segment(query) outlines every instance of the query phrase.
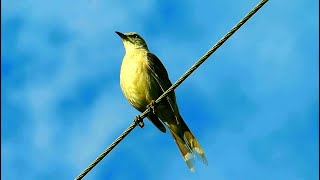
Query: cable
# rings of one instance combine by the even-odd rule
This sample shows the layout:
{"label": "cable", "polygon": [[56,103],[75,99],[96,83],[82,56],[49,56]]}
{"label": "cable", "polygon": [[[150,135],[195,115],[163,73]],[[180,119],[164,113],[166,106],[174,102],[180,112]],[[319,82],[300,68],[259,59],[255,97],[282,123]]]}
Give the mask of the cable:
{"label": "cable", "polygon": [[[159,102],[171,92],[175,89],[193,72],[212,54],[230,37],[249,19],[269,0],[262,0],[242,19],[225,35],[207,52],[190,68],[168,89],[156,100],[154,105],[158,104]],[[76,180],[80,180],[81,179],[97,165],[108,153],[120,142],[138,125],[141,127],[145,126],[144,125],[143,120],[148,114],[151,110],[151,108],[147,108],[144,112],[136,117],[134,121],[116,140],[102,153],[83,171],[82,171],[80,175],[75,178]]]}

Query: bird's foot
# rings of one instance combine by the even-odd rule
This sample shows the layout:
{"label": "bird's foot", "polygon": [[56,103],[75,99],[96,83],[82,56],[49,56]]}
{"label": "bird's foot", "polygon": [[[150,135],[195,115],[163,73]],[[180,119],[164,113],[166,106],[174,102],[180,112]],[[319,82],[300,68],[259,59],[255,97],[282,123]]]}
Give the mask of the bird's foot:
{"label": "bird's foot", "polygon": [[156,103],[153,99],[149,105],[147,105],[147,110],[148,108],[150,113],[151,111],[155,116],[156,112],[156,108],[155,110],[156,106]]}
{"label": "bird's foot", "polygon": [[144,125],[143,118],[139,117],[141,116],[139,115],[134,118],[134,122],[142,128],[144,127]]}

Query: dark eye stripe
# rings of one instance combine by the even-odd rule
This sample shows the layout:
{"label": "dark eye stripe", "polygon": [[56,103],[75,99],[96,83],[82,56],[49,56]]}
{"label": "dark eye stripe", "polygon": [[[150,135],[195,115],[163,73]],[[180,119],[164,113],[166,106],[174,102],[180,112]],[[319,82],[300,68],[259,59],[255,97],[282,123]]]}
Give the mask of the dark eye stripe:
{"label": "dark eye stripe", "polygon": [[126,35],[132,38],[139,38],[141,37],[137,34],[128,34],[130,35]]}

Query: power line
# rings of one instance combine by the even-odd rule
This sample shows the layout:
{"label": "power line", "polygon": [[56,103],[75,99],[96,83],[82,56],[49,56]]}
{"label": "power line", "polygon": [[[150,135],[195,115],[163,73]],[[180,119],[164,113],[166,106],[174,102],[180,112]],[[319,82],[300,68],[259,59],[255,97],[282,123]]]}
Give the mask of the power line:
{"label": "power line", "polygon": [[[193,72],[212,54],[230,37],[249,19],[269,0],[262,0],[242,19],[226,34],[207,52],[185,73],[168,89],[155,101],[155,105],[157,104],[165,97],[171,92],[175,89]],[[149,107],[144,112],[136,117],[134,121],[116,140],[102,153],[83,171],[82,171],[80,175],[75,178],[76,180],[80,180],[97,165],[108,153],[119,143],[138,125],[141,127],[145,126],[144,125],[143,120],[146,116],[147,118],[148,113],[152,111]]]}

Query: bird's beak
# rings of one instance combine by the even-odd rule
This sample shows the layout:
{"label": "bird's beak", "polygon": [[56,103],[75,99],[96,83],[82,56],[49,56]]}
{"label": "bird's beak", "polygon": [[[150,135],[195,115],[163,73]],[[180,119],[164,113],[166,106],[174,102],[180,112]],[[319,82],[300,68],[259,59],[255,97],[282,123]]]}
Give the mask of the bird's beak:
{"label": "bird's beak", "polygon": [[116,32],[121,38],[121,39],[125,40],[123,39],[127,39],[127,36],[120,32],[117,32],[116,30]]}

